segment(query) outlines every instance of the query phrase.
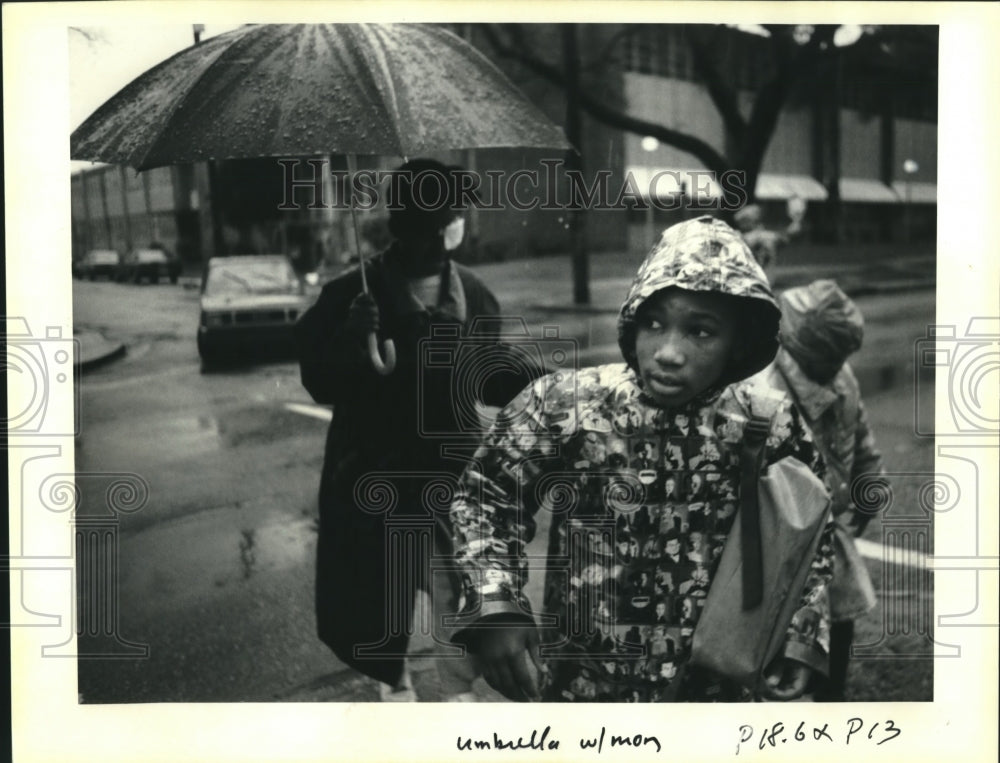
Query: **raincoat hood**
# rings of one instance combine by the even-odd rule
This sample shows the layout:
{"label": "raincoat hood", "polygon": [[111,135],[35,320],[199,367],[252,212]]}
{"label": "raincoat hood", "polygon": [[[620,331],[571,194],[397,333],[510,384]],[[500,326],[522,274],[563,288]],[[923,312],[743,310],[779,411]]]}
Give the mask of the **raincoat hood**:
{"label": "raincoat hood", "polygon": [[747,350],[740,361],[730,364],[712,390],[717,391],[732,383],[751,376],[771,363],[777,351],[780,311],[764,273],[739,233],[722,221],[707,215],[672,226],[666,230],[642,263],[619,313],[618,340],[625,361],[639,377],[635,350],[636,316],[639,309],[653,294],[669,287],[676,287],[690,291],[722,293],[740,299],[741,319],[741,339]]}
{"label": "raincoat hood", "polygon": [[861,348],[863,337],[863,317],[854,302],[831,280],[822,279],[805,286],[787,290],[781,297],[782,318],[780,328],[782,345],[799,361],[821,363],[835,359],[842,361]]}

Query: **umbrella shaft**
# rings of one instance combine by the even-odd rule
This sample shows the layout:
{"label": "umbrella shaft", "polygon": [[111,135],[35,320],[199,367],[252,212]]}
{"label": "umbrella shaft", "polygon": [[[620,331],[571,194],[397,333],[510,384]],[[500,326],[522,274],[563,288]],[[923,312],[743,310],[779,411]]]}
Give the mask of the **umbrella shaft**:
{"label": "umbrella shaft", "polygon": [[366,277],[366,271],[364,257],[361,246],[358,221],[357,220],[357,214],[352,201],[351,206],[351,214],[355,240],[359,261],[359,265],[361,273],[363,291],[366,295],[368,292],[368,287]]}
{"label": "umbrella shaft", "polygon": [[[356,210],[353,201],[353,192],[350,198],[350,208],[353,228],[361,275],[363,292],[368,295],[368,289],[366,277],[366,270],[364,256],[362,249]],[[356,156],[353,154],[346,155],[349,174],[351,179],[351,188],[353,188],[353,179],[356,172]]]}

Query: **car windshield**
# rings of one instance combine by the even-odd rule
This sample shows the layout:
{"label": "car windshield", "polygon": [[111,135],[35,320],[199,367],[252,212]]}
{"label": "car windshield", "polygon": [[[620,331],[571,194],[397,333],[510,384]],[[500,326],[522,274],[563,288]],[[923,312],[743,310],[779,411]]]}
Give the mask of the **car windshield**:
{"label": "car windshield", "polygon": [[90,254],[88,259],[93,264],[116,264],[119,259],[119,255],[113,251],[95,251]]}
{"label": "car windshield", "polygon": [[297,287],[297,280],[291,266],[283,260],[216,264],[210,270],[204,292],[209,295],[224,294],[279,294],[295,292]]}
{"label": "car windshield", "polygon": [[152,263],[163,262],[167,260],[166,255],[160,250],[139,250],[136,254],[136,261],[140,263]]}

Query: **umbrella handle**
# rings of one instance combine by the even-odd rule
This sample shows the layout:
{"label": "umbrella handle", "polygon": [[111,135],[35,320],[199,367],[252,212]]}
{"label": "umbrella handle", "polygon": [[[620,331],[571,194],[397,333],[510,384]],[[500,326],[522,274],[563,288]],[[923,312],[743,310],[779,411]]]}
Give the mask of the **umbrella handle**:
{"label": "umbrella handle", "polygon": [[368,349],[371,362],[376,372],[383,376],[391,374],[395,368],[396,360],[396,356],[394,343],[392,339],[388,339],[383,342],[382,349],[385,355],[385,359],[383,360],[379,350],[377,338],[375,332],[368,333]]}
{"label": "umbrella handle", "polygon": [[[376,372],[383,376],[391,374],[395,368],[396,356],[393,340],[389,339],[383,342],[384,362],[379,349],[376,334],[372,331],[368,336],[367,342],[370,360]],[[358,222],[352,196],[350,208],[362,282],[362,287],[365,294],[369,293],[366,275],[366,265],[360,239]],[[356,172],[356,156],[351,153],[346,155],[349,173],[353,182],[353,176]]]}

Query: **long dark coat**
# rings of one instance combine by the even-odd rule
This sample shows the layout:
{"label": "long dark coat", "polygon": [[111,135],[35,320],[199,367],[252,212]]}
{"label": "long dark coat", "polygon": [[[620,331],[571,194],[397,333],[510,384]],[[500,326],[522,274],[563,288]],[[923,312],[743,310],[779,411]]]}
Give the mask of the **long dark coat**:
{"label": "long dark coat", "polygon": [[[319,498],[320,517],[316,575],[316,614],[319,637],[347,664],[383,682],[394,684],[401,678],[416,587],[427,585],[427,555],[432,531],[446,550],[449,538],[446,490],[436,511],[429,507],[435,475],[458,476],[465,465],[462,444],[470,456],[480,435],[463,372],[497,359],[486,355],[507,349],[497,343],[499,306],[492,292],[467,268],[451,262],[464,292],[466,318],[463,322],[436,308],[418,310],[407,304],[406,286],[382,256],[371,259],[366,271],[370,291],[380,309],[380,340],[394,339],[398,361],[394,373],[381,377],[373,369],[366,352],[346,330],[349,305],[363,288],[357,268],[328,283],[314,306],[298,322],[296,336],[303,385],[317,402],[333,405],[334,415],[328,432]],[[501,407],[540,371],[523,371],[486,374],[477,392],[482,403]],[[390,525],[421,549],[417,558],[391,540]],[[447,457],[441,454],[445,445],[458,446],[459,455]]]}

